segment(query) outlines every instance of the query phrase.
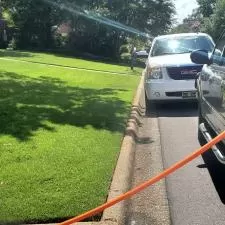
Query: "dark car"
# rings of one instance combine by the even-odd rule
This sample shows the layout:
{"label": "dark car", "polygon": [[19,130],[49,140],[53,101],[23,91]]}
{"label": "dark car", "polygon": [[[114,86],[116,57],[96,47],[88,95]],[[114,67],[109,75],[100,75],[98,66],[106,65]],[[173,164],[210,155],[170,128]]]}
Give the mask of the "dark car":
{"label": "dark car", "polygon": [[[199,128],[198,135],[200,143],[204,143],[205,140],[210,141],[214,137],[220,133],[225,130],[225,31],[221,36],[214,49],[212,53],[208,52],[204,50],[199,50],[192,52],[191,57],[192,61],[198,64],[204,64],[202,71],[198,73],[198,77],[195,84],[198,93],[199,111]],[[225,164],[225,141],[222,142],[212,148],[213,152],[221,163]]]}

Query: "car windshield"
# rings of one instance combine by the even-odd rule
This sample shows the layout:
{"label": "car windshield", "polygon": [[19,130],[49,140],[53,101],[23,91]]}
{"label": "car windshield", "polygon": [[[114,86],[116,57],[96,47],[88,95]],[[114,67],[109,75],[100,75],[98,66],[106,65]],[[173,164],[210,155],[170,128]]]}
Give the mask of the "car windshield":
{"label": "car windshield", "polygon": [[210,52],[213,50],[214,45],[210,39],[206,36],[186,36],[184,37],[178,37],[171,39],[173,38],[165,38],[156,40],[153,47],[151,54],[151,56],[159,56],[167,54],[180,54],[192,52],[193,50],[202,49],[206,50]]}

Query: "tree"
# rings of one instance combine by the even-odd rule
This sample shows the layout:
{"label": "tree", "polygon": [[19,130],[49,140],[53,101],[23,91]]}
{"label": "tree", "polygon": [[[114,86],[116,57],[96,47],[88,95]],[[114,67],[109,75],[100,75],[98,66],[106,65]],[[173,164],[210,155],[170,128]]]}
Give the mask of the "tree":
{"label": "tree", "polygon": [[[84,28],[89,24],[91,29],[83,29],[89,31],[89,35],[97,37],[109,47],[111,46],[112,52],[114,57],[118,57],[119,50],[121,45],[129,38],[136,38],[137,34],[132,34],[132,28],[136,28],[142,32],[149,32],[153,36],[161,34],[166,33],[171,26],[173,21],[173,15],[175,14],[175,10],[172,1],[168,0],[163,1],[145,0],[140,1],[132,0],[120,1],[122,0],[112,0],[110,6],[107,1],[103,1],[99,0],[98,5],[96,4],[89,5],[89,9],[91,12],[98,13],[106,18],[105,20],[109,19],[112,21],[108,21],[108,25],[96,23],[87,19],[79,19],[79,16],[73,19],[80,22],[75,24],[82,23]],[[113,20],[130,27],[127,31],[110,26],[114,24]],[[90,34],[90,31],[93,31],[93,35]],[[85,7],[84,3],[80,6]],[[94,46],[99,49],[98,45]],[[76,27],[74,31],[78,30]],[[96,40],[93,37],[92,40]],[[107,35],[107,38],[104,36]],[[91,43],[92,41],[88,42]]]}
{"label": "tree", "polygon": [[21,47],[34,46],[32,47],[46,48],[50,47],[52,42],[51,35],[51,27],[55,24],[57,20],[57,15],[59,19],[60,17],[59,10],[56,9],[41,1],[31,0],[2,0],[1,2],[3,10],[7,11],[13,21],[14,25],[18,28],[18,42]]}
{"label": "tree", "polygon": [[203,16],[204,17],[209,17],[213,12],[214,6],[215,8],[216,0],[197,0],[197,2],[199,6],[199,10],[200,12]]}
{"label": "tree", "polygon": [[205,18],[203,27],[202,28],[203,31],[208,33],[216,40],[218,39],[222,31],[224,30],[225,26],[225,18],[224,14],[225,8],[225,0],[217,0],[214,8],[213,13],[210,17],[206,18]]}
{"label": "tree", "polygon": [[183,20],[181,24],[179,24],[172,29],[171,29],[170,33],[182,33],[199,32],[201,29],[201,25],[202,17],[200,11],[199,13],[199,8],[195,8],[197,9],[193,9],[192,13],[185,18]]}
{"label": "tree", "polygon": [[132,32],[135,28],[142,32],[147,32],[154,36],[161,34],[166,33],[173,23],[173,17],[175,10],[172,0],[119,0],[66,0],[15,0],[1,0],[2,7],[8,11],[11,17],[13,22],[18,29],[18,42],[21,47],[32,47],[45,48],[53,47],[52,35],[53,37],[52,27],[59,25],[64,22],[69,22],[72,29],[68,41],[68,47],[71,49],[76,49],[80,51],[87,51],[96,54],[108,54],[109,56],[118,57],[120,46],[126,42],[130,38],[137,38],[139,32]]}

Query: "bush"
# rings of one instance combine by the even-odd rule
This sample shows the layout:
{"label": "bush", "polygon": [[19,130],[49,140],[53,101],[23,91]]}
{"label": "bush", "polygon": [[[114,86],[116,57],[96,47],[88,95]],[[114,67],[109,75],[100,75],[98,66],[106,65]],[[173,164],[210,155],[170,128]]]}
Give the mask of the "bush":
{"label": "bush", "polygon": [[56,33],[58,34],[56,34],[53,36],[54,40],[54,47],[59,48],[65,48],[68,44],[69,38],[68,36],[64,36],[60,34]]}
{"label": "bush", "polygon": [[120,54],[129,53],[129,46],[127,45],[122,45],[120,48]]}
{"label": "bush", "polygon": [[122,53],[120,56],[121,60],[125,63],[129,63],[131,58],[131,57],[130,53]]}
{"label": "bush", "polygon": [[15,38],[11,38],[13,39],[10,41],[8,45],[8,49],[15,50],[17,47],[17,42]]}

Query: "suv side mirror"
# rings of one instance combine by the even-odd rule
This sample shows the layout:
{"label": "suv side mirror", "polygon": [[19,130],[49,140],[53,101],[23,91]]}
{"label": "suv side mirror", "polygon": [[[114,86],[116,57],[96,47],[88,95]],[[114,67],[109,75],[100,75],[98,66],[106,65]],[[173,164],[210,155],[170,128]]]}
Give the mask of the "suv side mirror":
{"label": "suv side mirror", "polygon": [[196,50],[192,52],[190,56],[190,57],[192,61],[193,62],[197,64],[210,64],[210,58],[208,53],[210,53],[206,50]]}

